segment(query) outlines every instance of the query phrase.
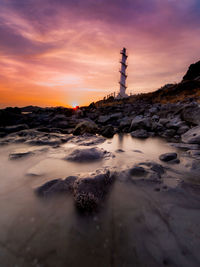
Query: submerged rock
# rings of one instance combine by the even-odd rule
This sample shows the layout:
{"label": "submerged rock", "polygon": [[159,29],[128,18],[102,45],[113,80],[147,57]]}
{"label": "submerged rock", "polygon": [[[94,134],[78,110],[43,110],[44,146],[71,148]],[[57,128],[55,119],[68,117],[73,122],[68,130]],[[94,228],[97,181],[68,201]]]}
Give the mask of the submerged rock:
{"label": "submerged rock", "polygon": [[114,176],[110,174],[109,170],[107,172],[84,178],[81,178],[75,181],[74,186],[74,197],[77,208],[82,211],[88,211],[90,212],[95,210],[101,205],[102,201],[109,190],[111,185],[112,184],[114,180]]}
{"label": "submerged rock", "polygon": [[66,160],[78,162],[85,162],[99,160],[103,158],[110,153],[102,149],[98,148],[94,147],[96,148],[79,149],[74,150],[74,151],[65,158]]}
{"label": "submerged rock", "polygon": [[140,166],[134,166],[134,167],[130,169],[129,173],[131,174],[129,175],[136,176],[145,176],[147,173],[147,171],[145,170],[146,169]]}
{"label": "submerged rock", "polygon": [[160,154],[159,159],[162,161],[167,162],[177,159],[177,153],[166,153],[161,155]]}
{"label": "submerged rock", "polygon": [[73,192],[73,186],[75,181],[77,177],[73,176],[70,176],[65,179],[66,180],[59,179],[55,179],[47,182],[41,186],[36,189],[35,191],[38,196],[44,197],[48,197],[56,194],[63,193],[68,193]]}
{"label": "submerged rock", "polygon": [[149,133],[145,130],[143,129],[139,129],[131,132],[131,136],[137,138],[148,138],[149,137]]}
{"label": "submerged rock", "polygon": [[25,152],[13,152],[9,154],[9,159],[14,160],[14,159],[18,159],[33,155],[34,155],[34,152],[30,151],[25,151],[27,152],[23,151]]}

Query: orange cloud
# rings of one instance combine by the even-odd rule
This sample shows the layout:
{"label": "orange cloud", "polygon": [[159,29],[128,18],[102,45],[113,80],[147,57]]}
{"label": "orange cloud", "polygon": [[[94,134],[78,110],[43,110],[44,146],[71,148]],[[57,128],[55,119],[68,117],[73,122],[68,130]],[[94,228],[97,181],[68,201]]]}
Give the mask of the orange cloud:
{"label": "orange cloud", "polygon": [[119,50],[125,45],[128,49],[129,54],[128,63],[128,90],[137,93],[152,91],[167,83],[176,82],[180,80],[189,64],[199,59],[200,32],[199,17],[200,6],[197,0],[166,1],[156,0],[114,0],[89,0],[83,1],[77,0],[75,6],[74,1],[60,0],[56,1],[48,0],[41,1],[35,0],[26,1],[2,0],[0,18],[0,51],[1,59],[0,66],[1,70],[0,77],[0,106],[22,106],[27,105],[54,106],[59,105],[68,106],[75,102],[79,105],[85,105],[102,98],[109,93],[118,90],[119,68]]}

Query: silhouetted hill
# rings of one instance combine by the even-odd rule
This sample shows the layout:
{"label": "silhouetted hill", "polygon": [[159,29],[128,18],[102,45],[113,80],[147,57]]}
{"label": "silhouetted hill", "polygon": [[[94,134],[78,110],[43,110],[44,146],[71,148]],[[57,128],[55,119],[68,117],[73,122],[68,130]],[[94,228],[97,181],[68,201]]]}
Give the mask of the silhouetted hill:
{"label": "silhouetted hill", "polygon": [[187,72],[183,78],[184,81],[189,80],[196,80],[194,79],[200,80],[200,61],[196,62],[195,64],[191,64]]}

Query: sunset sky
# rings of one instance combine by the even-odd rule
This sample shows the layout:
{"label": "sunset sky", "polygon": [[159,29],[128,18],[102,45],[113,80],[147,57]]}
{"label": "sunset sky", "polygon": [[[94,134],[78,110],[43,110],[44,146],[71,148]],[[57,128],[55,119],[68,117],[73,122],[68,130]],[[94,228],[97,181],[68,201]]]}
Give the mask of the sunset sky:
{"label": "sunset sky", "polygon": [[179,82],[190,64],[199,60],[200,56],[200,0],[194,0],[0,0],[0,107],[33,105],[46,106],[61,106],[84,105],[102,98],[106,95],[119,89],[119,52],[122,47],[126,47],[128,51],[128,90],[137,93],[152,91],[167,83]]}

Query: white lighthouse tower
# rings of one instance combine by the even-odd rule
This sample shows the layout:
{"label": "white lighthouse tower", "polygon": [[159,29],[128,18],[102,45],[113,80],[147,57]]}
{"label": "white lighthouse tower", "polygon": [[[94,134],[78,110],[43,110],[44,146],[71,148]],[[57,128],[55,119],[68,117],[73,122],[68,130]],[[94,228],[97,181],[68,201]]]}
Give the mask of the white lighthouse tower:
{"label": "white lighthouse tower", "polygon": [[126,77],[127,79],[126,70],[127,66],[126,61],[128,56],[127,56],[126,52],[126,48],[123,48],[120,52],[120,53],[122,56],[122,58],[120,62],[121,64],[120,75],[121,73],[120,78],[120,83],[119,81],[120,86],[120,90],[118,95],[117,98],[124,98],[129,96],[125,93],[127,87],[126,86]]}

